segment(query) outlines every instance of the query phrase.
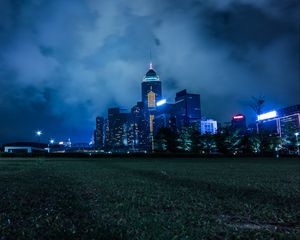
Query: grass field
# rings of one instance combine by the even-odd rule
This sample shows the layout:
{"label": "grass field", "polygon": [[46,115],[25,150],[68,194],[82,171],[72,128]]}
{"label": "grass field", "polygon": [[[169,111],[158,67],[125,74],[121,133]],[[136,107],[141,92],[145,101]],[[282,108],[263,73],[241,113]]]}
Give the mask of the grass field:
{"label": "grass field", "polygon": [[227,239],[296,239],[300,233],[300,159],[252,159],[97,159],[93,160],[83,159],[0,159],[0,239]]}

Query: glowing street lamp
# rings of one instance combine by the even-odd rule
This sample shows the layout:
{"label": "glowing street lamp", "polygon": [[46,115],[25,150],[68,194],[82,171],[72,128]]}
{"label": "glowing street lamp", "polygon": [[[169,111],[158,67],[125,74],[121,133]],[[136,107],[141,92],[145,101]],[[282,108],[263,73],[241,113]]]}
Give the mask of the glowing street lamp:
{"label": "glowing street lamp", "polygon": [[40,142],[40,138],[42,134],[42,131],[38,130],[37,132],[36,130],[36,135],[38,136],[39,144]]}
{"label": "glowing street lamp", "polygon": [[54,139],[50,139],[48,145],[48,153],[50,153],[50,144],[52,146],[54,142]]}
{"label": "glowing street lamp", "polygon": [[35,133],[39,136],[42,135],[42,131],[39,130]]}

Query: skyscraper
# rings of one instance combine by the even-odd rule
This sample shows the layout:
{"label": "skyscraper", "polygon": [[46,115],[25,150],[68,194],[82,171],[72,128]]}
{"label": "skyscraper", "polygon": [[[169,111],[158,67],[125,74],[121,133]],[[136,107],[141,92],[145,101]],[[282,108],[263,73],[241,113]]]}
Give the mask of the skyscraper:
{"label": "skyscraper", "polygon": [[109,149],[118,150],[122,149],[127,148],[128,144],[128,126],[130,115],[129,113],[124,112],[119,108],[109,108],[108,111],[108,119],[107,138],[107,142],[106,140]]}
{"label": "skyscraper", "polygon": [[201,118],[200,96],[199,94],[195,94],[187,93],[186,89],[181,91],[176,93],[175,103],[176,121],[177,128],[180,129],[185,126],[191,125],[193,124],[197,124],[200,130]]}
{"label": "skyscraper", "polygon": [[154,71],[152,63],[150,63],[150,67],[142,81],[142,101],[144,104],[145,109],[150,109],[150,110],[156,107],[156,103],[162,98],[162,88],[160,79],[156,72]]}
{"label": "skyscraper", "polygon": [[96,120],[96,128],[94,132],[94,138],[95,148],[100,149],[104,147],[104,143],[105,135],[104,118],[102,117],[97,117]]}
{"label": "skyscraper", "polygon": [[241,114],[237,114],[233,116],[232,115],[231,125],[233,129],[247,130],[246,129],[246,119],[245,115]]}
{"label": "skyscraper", "polygon": [[148,71],[143,79],[142,84],[142,101],[144,105],[144,111],[146,118],[149,122],[149,126],[148,131],[149,131],[147,143],[148,142],[151,144],[150,148],[152,151],[154,148],[154,136],[153,138],[154,127],[153,123],[155,118],[156,106],[157,102],[161,100],[162,96],[162,88],[160,79],[156,72],[155,72],[153,68],[152,63],[150,63],[150,66]]}
{"label": "skyscraper", "polygon": [[148,122],[144,112],[144,104],[141,102],[137,102],[137,104],[136,105],[132,107],[131,112],[130,129],[129,140],[129,147],[133,150],[137,151],[142,150],[146,150],[147,148],[147,138],[149,133],[148,126]]}
{"label": "skyscraper", "polygon": [[160,128],[165,127],[163,128],[168,128],[175,132],[176,132],[176,119],[175,108],[175,104],[165,103],[157,107],[157,112],[155,116],[154,125],[154,134],[156,135],[158,132]]}

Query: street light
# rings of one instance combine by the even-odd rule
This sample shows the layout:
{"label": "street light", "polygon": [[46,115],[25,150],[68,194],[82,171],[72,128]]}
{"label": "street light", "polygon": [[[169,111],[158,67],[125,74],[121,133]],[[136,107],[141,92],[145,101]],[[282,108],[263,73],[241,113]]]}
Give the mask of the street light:
{"label": "street light", "polygon": [[299,147],[298,138],[299,132],[297,132],[295,133],[296,139],[297,153],[299,156],[300,154]]}
{"label": "street light", "polygon": [[50,153],[50,145],[53,145],[54,141],[54,139],[50,139],[48,145],[48,153]]}
{"label": "street light", "polygon": [[40,142],[40,136],[42,135],[42,131],[38,130],[37,132],[36,130],[36,135],[38,136],[39,144]]}

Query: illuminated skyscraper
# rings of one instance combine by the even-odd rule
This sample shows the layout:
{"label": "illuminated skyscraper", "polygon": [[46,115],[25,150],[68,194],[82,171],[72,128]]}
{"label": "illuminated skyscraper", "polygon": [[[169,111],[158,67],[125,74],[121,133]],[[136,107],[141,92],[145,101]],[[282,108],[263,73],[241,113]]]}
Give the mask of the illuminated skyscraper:
{"label": "illuminated skyscraper", "polygon": [[143,79],[142,84],[142,101],[144,104],[145,109],[149,109],[150,110],[155,109],[156,105],[156,104],[162,97],[162,88],[160,79],[156,72],[155,72],[153,68],[152,63],[150,63],[150,66],[148,71]]}
{"label": "illuminated skyscraper", "polygon": [[201,119],[200,94],[193,94],[187,93],[186,89],[181,91],[176,93],[175,103],[176,115],[176,124],[178,129],[180,129],[185,126],[190,126],[188,125],[196,124],[200,129]]}
{"label": "illuminated skyscraper", "polygon": [[108,119],[107,136],[106,134],[107,139],[106,144],[107,142],[107,148],[109,149],[118,150],[122,149],[127,148],[128,144],[128,125],[130,114],[119,108],[109,108],[108,111]]}
{"label": "illuminated skyscraper", "polygon": [[94,132],[94,139],[95,147],[98,149],[100,149],[104,147],[105,127],[105,122],[103,117],[97,117],[96,120],[96,128]]}
{"label": "illuminated skyscraper", "polygon": [[139,151],[140,150],[146,150],[147,148],[147,137],[149,133],[148,128],[148,122],[144,112],[144,106],[142,102],[138,102],[135,106],[132,107],[131,112],[131,117],[128,144],[131,150]]}
{"label": "illuminated skyscraper", "polygon": [[175,104],[166,103],[162,103],[164,104],[157,106],[157,114],[155,115],[154,126],[154,131],[155,135],[157,134],[160,128],[162,128],[162,127],[171,129],[174,132],[176,132],[176,121]]}
{"label": "illuminated skyscraper", "polygon": [[149,136],[147,142],[148,142],[150,146],[151,144],[150,149],[154,150],[154,139],[153,137],[154,121],[156,110],[156,103],[162,99],[162,88],[160,79],[156,72],[155,72],[153,68],[152,63],[150,63],[150,66],[148,71],[143,79],[142,84],[142,101],[144,105],[144,111],[146,118],[149,122],[148,126],[149,126],[147,130],[148,130],[149,134],[147,135]]}

